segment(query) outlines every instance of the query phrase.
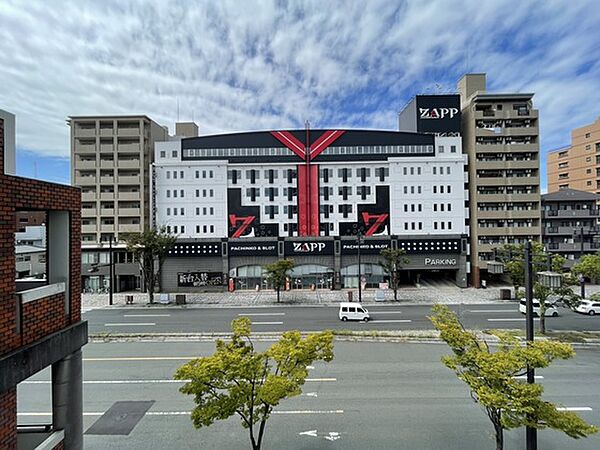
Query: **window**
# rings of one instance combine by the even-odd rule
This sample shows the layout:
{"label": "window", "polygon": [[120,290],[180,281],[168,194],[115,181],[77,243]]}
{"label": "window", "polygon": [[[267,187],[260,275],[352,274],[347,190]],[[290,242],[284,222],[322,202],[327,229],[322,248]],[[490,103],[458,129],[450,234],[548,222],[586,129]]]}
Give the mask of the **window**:
{"label": "window", "polygon": [[177,208],[173,208],[173,215],[176,215],[174,216],[178,215],[178,211]]}
{"label": "window", "polygon": [[184,190],[182,190],[184,189],[180,190],[180,197],[183,198],[184,196]]}
{"label": "window", "polygon": [[210,225],[210,233],[214,233],[214,225]]}
{"label": "window", "polygon": [[214,207],[210,207],[209,209],[211,217],[213,214],[214,216]]}
{"label": "window", "polygon": [[586,133],[585,136],[585,138],[590,138],[591,134],[590,133]]}
{"label": "window", "polygon": [[170,216],[170,212],[171,212],[170,208],[166,208],[166,215],[169,216]]}
{"label": "window", "polygon": [[185,233],[185,226],[183,225],[181,225],[181,232],[182,234]]}
{"label": "window", "polygon": [[206,170],[203,170],[202,173],[202,178],[205,179],[206,179]]}
{"label": "window", "polygon": [[451,185],[447,185],[447,193],[450,194],[451,192]]}
{"label": "window", "polygon": [[195,178],[198,179],[199,179],[199,172],[197,169],[195,172]]}
{"label": "window", "polygon": [[433,205],[433,211],[436,212],[437,212],[437,205],[435,202]]}
{"label": "window", "polygon": [[165,158],[166,156],[166,152],[164,151],[160,151],[160,158]]}
{"label": "window", "polygon": [[176,151],[172,151],[172,157],[175,157],[176,159],[178,152]]}
{"label": "window", "polygon": [[203,189],[202,192],[202,197],[206,197],[206,193],[207,193],[206,189]]}
{"label": "window", "polygon": [[177,190],[173,190],[173,197],[176,198],[177,198],[178,194],[178,191]]}
{"label": "window", "polygon": [[196,207],[196,215],[200,215],[200,208],[198,207]]}
{"label": "window", "polygon": [[214,174],[213,170],[210,170],[209,173],[209,178],[210,178],[212,179]]}
{"label": "window", "polygon": [[199,234],[200,232],[200,226],[198,225],[196,225],[196,233]]}
{"label": "window", "polygon": [[214,190],[212,189],[210,189],[210,196],[211,198],[214,197]]}
{"label": "window", "polygon": [[203,233],[206,234],[207,232],[207,225],[203,225]]}
{"label": "window", "polygon": [[437,169],[434,165],[433,170],[433,175],[436,175],[437,173]]}
{"label": "window", "polygon": [[437,186],[433,186],[433,194],[437,194]]}
{"label": "window", "polygon": [[166,193],[166,197],[169,198],[170,198],[170,190],[167,190]]}
{"label": "window", "polygon": [[200,190],[198,189],[197,188],[195,192],[196,194],[197,199],[200,195],[199,192],[200,194]]}
{"label": "window", "polygon": [[184,179],[184,171],[180,171],[180,179]]}
{"label": "window", "polygon": [[166,171],[166,179],[170,179],[170,171]]}
{"label": "window", "polygon": [[438,223],[434,221],[433,224],[434,231],[435,230],[439,229],[438,228]]}
{"label": "window", "polygon": [[417,190],[418,194],[421,194],[422,190],[422,187],[419,185]]}
{"label": "window", "polygon": [[456,145],[451,145],[450,148],[451,153],[455,153],[457,152],[457,148]]}
{"label": "window", "polygon": [[444,153],[444,146],[438,146],[438,153]]}
{"label": "window", "polygon": [[453,222],[449,221],[447,223],[447,229],[450,230],[452,229],[452,223]]}

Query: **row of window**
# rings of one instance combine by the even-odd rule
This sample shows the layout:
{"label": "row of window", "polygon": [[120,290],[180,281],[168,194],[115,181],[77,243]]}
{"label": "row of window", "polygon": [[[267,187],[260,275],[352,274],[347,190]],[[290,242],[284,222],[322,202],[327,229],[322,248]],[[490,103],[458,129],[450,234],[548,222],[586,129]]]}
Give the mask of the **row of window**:
{"label": "row of window", "polygon": [[[209,197],[210,198],[214,198],[214,189],[195,189],[195,197],[198,198],[202,197],[205,198]],[[166,198],[185,198],[185,190],[182,189],[178,190],[175,189],[173,190],[166,189]]]}
{"label": "row of window", "polygon": [[[214,178],[214,170],[195,170],[195,178],[198,179],[202,178],[203,179],[210,179]],[[177,171],[177,170],[172,171],[166,170],[166,179],[184,179],[184,170]]]}
{"label": "row of window", "polygon": [[[211,233],[211,234],[215,232],[215,225],[196,225],[195,230],[196,234],[206,234]],[[166,227],[168,233],[181,234],[185,234],[185,225],[167,225]]]}
{"label": "row of window", "polygon": [[[258,156],[291,156],[292,152],[287,147],[267,147],[259,148],[254,147],[250,148],[219,148],[197,149],[186,149],[182,150],[182,157],[187,158],[237,157]],[[323,151],[322,155],[351,155],[374,154],[429,154],[433,152],[433,147],[430,145],[386,145],[384,146],[349,146],[329,147]],[[456,146],[451,146],[451,151],[456,153]],[[173,157],[176,157],[176,151],[173,151]],[[164,152],[161,152],[161,157],[165,157]],[[443,147],[441,151],[438,149],[439,152],[443,152]]]}
{"label": "row of window", "polygon": [[[196,215],[201,215],[200,212],[201,210],[203,216],[214,216],[214,207],[196,207],[195,210]],[[166,215],[169,216],[173,215],[174,216],[178,215],[183,216],[185,215],[185,208],[172,208],[168,207],[166,210]]]}
{"label": "row of window", "polygon": [[[449,194],[452,192],[451,185],[439,185],[441,186],[434,185],[432,188],[432,193],[435,194],[445,194],[443,193]],[[422,192],[422,186],[403,186],[403,194],[407,194],[410,192],[410,194],[416,194],[414,193],[421,194]]]}
{"label": "row of window", "polygon": [[[433,221],[433,230],[452,230],[452,221],[443,222],[445,221]],[[423,222],[404,222],[404,231],[415,230],[423,230]]]}

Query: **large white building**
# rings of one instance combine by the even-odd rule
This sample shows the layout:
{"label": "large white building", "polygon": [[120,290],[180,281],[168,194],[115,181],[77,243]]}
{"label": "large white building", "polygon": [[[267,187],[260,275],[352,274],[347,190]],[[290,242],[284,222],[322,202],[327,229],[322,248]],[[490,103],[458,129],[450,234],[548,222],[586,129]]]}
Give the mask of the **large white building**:
{"label": "large white building", "polygon": [[[179,236],[179,243],[172,251],[163,270],[163,289],[176,290],[196,289],[229,278],[238,287],[250,287],[263,282],[261,265],[282,257],[293,257],[297,265],[293,275],[299,288],[310,284],[331,288],[352,286],[358,283],[357,241],[361,240],[361,275],[367,274],[367,284],[375,285],[385,278],[378,264],[382,248],[403,248],[407,253],[406,277],[413,281],[426,274],[441,274],[453,278],[459,286],[466,286],[467,262],[467,191],[466,156],[462,153],[459,118],[448,125],[441,116],[442,127],[449,126],[448,133],[408,131],[346,130],[302,130],[249,132],[176,139],[156,144],[152,174],[152,222]],[[438,100],[447,111],[458,104],[458,96],[440,96]]]}

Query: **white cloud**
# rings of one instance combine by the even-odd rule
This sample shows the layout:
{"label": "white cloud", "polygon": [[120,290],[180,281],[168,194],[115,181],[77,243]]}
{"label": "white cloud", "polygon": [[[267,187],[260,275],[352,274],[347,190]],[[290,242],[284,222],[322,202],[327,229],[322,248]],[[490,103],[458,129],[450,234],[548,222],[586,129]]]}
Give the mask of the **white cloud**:
{"label": "white cloud", "polygon": [[456,81],[466,71],[487,72],[491,90],[536,92],[535,102],[540,111],[543,148],[550,149],[569,142],[569,129],[593,121],[600,113],[600,38],[600,13],[593,1],[429,1],[391,2],[387,0],[322,2],[236,1],[205,2],[108,0],[94,2],[5,0],[0,3],[0,106],[17,114],[19,146],[43,154],[64,156],[69,154],[69,130],[64,121],[68,115],[144,113],[173,129],[180,103],[180,119],[198,121],[202,133],[302,126],[306,119],[316,126],[397,128],[397,112],[413,94],[429,90],[454,90]]}

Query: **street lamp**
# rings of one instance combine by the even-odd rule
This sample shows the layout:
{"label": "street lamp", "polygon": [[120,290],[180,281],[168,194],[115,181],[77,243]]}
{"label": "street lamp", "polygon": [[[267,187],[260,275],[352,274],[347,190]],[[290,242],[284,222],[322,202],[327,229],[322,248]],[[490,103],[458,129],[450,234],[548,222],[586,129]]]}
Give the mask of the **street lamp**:
{"label": "street lamp", "polygon": [[112,247],[113,240],[113,236],[110,236],[109,243],[109,264],[97,264],[99,263],[92,264],[92,268],[88,269],[88,273],[93,273],[98,272],[98,268],[103,267],[109,267],[109,305],[113,305],[113,295],[114,289],[113,290],[114,271],[114,265]]}
{"label": "street lamp", "polygon": [[357,233],[357,245],[358,267],[358,302],[361,303],[362,297],[362,284],[361,261],[361,252],[362,234],[362,230],[359,229]]}

